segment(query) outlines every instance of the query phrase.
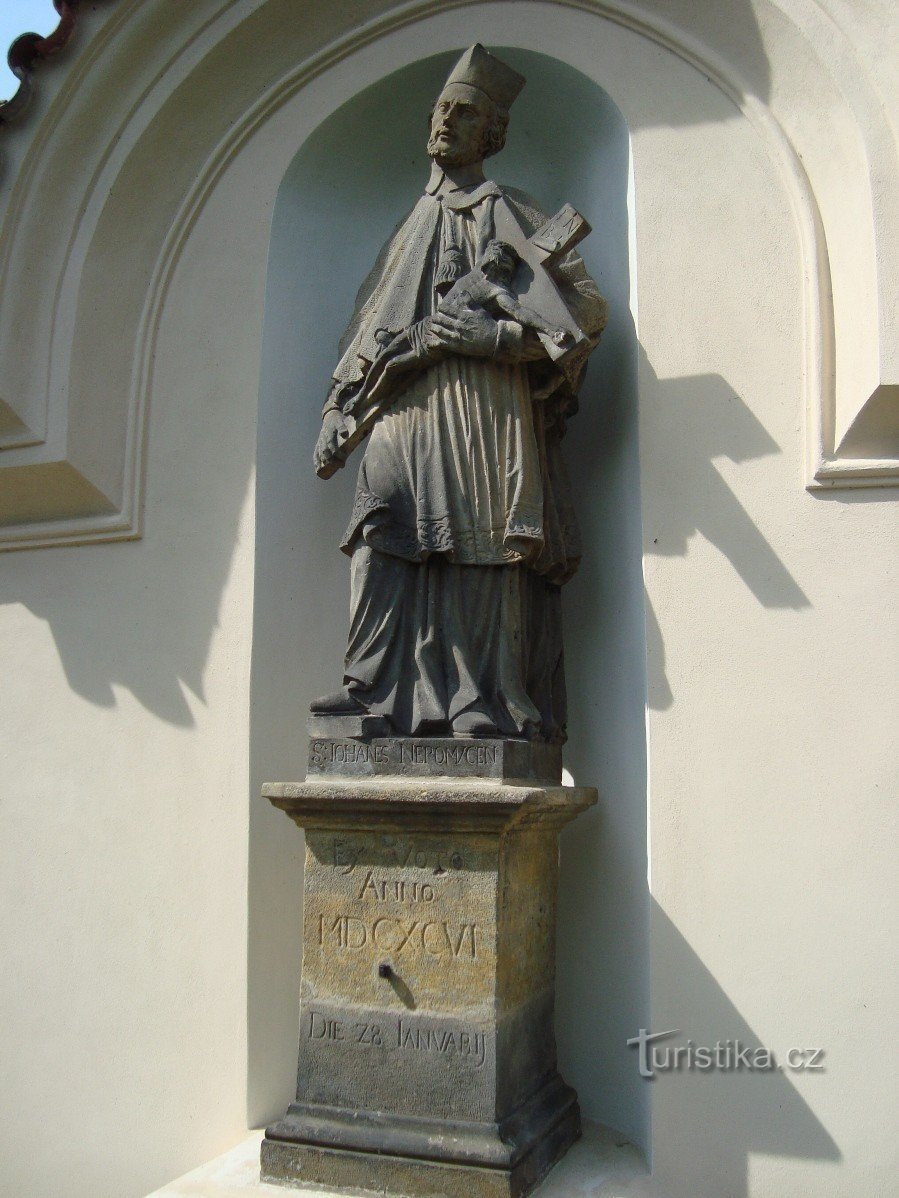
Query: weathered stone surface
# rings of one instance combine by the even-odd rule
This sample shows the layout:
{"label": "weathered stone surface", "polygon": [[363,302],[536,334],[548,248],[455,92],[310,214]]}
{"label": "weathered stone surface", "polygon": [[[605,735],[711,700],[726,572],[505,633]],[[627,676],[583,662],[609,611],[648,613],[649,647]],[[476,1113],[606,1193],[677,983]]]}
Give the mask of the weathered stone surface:
{"label": "weathered stone surface", "polygon": [[540,742],[496,738],[480,739],[391,737],[367,741],[346,737],[311,736],[307,763],[309,775],[429,777],[482,777],[506,781],[524,780],[560,783],[562,760],[561,747]]}
{"label": "weathered stone surface", "polygon": [[349,743],[363,743],[377,737],[387,737],[391,731],[387,720],[361,712],[357,714],[332,715],[316,713],[311,714],[307,722],[307,728],[311,741],[318,741],[333,738],[345,740]]}
{"label": "weathered stone surface", "polygon": [[301,783],[269,783],[262,787],[263,796],[290,816],[300,827],[346,829],[354,832],[366,827],[383,831],[461,831],[500,832],[524,823],[560,827],[597,800],[594,788],[556,786],[534,783],[500,784],[487,779],[415,779],[388,776],[359,779],[324,776]]}
{"label": "weathered stone surface", "polygon": [[[378,1150],[368,1153],[291,1140],[276,1140],[269,1128],[261,1148],[261,1175],[264,1180],[292,1183],[299,1181],[354,1193],[365,1192],[401,1197],[428,1198],[521,1198],[532,1190],[581,1134],[580,1116],[572,1090],[572,1102],[555,1123],[545,1129],[545,1134],[534,1142],[529,1151],[507,1167],[491,1167],[437,1159],[429,1160]],[[458,1129],[444,1124],[432,1141],[433,1151],[459,1142]]]}
{"label": "weathered stone surface", "polygon": [[[273,1185],[260,1180],[260,1132],[254,1132],[232,1149],[156,1191],[149,1198],[274,1198],[285,1192],[279,1186],[287,1183],[298,1198],[318,1198],[325,1183],[296,1183],[293,1179],[298,1172],[311,1177],[316,1165],[310,1159],[300,1163],[298,1157],[308,1151],[310,1158],[316,1151],[299,1145],[268,1143],[265,1153],[271,1157],[270,1175],[284,1168],[285,1178]],[[644,1198],[660,1198],[658,1187],[652,1187],[643,1158],[633,1146],[622,1142],[620,1134],[586,1123],[582,1137],[542,1185],[539,1198]],[[473,1168],[457,1170],[463,1182],[473,1185],[477,1174]],[[422,1172],[437,1173],[433,1165],[424,1165]],[[449,1166],[443,1176],[451,1177],[455,1167]],[[461,1192],[467,1195],[478,1192],[470,1188]],[[502,1183],[504,1178],[494,1176],[492,1181]],[[485,1182],[493,1176],[488,1173]]]}
{"label": "weathered stone surface", "polygon": [[297,1102],[267,1132],[262,1153],[264,1177],[414,1195],[521,1195],[531,1188],[580,1132],[576,1096],[558,1077],[553,1026],[558,829],[593,801],[594,792],[560,786],[566,719],[560,590],[582,556],[573,503],[557,450],[584,366],[606,322],[606,305],[574,249],[590,226],[569,204],[548,220],[530,200],[485,179],[482,160],[502,147],[510,107],[525,79],[478,44],[459,59],[433,107],[428,151],[434,162],[425,194],[397,230],[362,289],[326,401],[314,465],[329,478],[365,440],[353,509],[342,546],[351,556],[351,623],[341,688],[312,702],[307,783],[267,786],[263,793],[307,832]]}
{"label": "weathered stone surface", "polygon": [[273,784],[263,792],[306,830],[303,961],[297,1101],[267,1132],[262,1151],[263,1177],[412,1195],[524,1195],[580,1133],[576,1095],[557,1074],[553,1021],[558,828],[595,800],[595,792],[582,788],[498,783],[487,779],[320,778],[299,785]]}
{"label": "weathered stone surface", "polygon": [[359,293],[325,402],[314,458],[317,474],[327,479],[364,443],[353,507],[341,546],[351,557],[351,618],[341,689],[313,701],[311,712],[329,714],[328,732],[315,713],[309,733],[369,740],[383,733],[360,732],[361,712],[386,717],[393,733],[408,736],[517,737],[557,744],[565,739],[567,720],[560,589],[578,569],[582,551],[573,498],[559,450],[588,357],[599,342],[608,308],[575,248],[591,228],[569,203],[550,218],[533,199],[486,178],[483,161],[503,147],[511,104],[525,79],[479,44],[463,53],[433,105],[427,151],[433,162],[424,193],[384,247]]}

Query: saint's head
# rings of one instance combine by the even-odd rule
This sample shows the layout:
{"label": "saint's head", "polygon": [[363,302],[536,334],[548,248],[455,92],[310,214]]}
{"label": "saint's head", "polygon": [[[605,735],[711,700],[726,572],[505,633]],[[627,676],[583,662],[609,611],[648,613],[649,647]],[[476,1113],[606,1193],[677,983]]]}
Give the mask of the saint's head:
{"label": "saint's head", "polygon": [[428,153],[443,168],[462,167],[477,163],[502,149],[509,120],[509,108],[524,84],[524,78],[478,44],[466,50],[450,74],[431,113]]}

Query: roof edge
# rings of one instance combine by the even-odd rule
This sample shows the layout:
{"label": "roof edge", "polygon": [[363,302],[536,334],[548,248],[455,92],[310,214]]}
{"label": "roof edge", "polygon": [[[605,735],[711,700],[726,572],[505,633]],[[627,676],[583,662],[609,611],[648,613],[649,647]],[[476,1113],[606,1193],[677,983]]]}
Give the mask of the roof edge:
{"label": "roof edge", "polygon": [[34,77],[36,69],[42,62],[62,50],[70,41],[76,25],[79,0],[52,0],[60,21],[55,30],[46,36],[28,32],[22,34],[13,41],[8,52],[7,61],[10,69],[20,83],[11,99],[0,101],[0,130],[20,119],[29,106],[35,91]]}

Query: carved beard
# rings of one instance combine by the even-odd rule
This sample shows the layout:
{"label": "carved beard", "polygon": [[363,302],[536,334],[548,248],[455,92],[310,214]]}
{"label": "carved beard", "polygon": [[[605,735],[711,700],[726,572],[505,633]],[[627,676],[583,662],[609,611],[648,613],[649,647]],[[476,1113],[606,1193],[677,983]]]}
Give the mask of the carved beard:
{"label": "carved beard", "polygon": [[467,166],[483,159],[484,155],[482,144],[475,147],[457,141],[455,145],[449,148],[437,148],[437,135],[433,133],[428,137],[427,152],[431,158],[438,158],[447,165],[453,167]]}

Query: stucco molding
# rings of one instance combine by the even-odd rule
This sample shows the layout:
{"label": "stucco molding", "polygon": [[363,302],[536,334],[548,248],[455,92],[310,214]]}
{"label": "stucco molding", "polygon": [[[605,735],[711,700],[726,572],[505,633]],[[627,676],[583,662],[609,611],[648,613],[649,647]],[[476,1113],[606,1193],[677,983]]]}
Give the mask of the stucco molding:
{"label": "stucco molding", "polygon": [[[152,383],[155,340],[168,284],[197,216],[243,145],[301,88],[368,44],[439,13],[471,7],[473,0],[417,0],[388,10],[329,43],[272,82],[207,153],[185,193],[155,259],[133,340],[110,351],[129,354],[131,386],[104,401],[118,409],[120,432],[104,446],[111,469],[92,472],[70,451],[82,419],[71,403],[68,384],[75,345],[75,317],[85,265],[99,247],[97,230],[108,198],[129,155],[138,154],[155,115],[202,62],[246,21],[263,16],[268,0],[207,0],[175,14],[136,0],[120,0],[108,14],[84,16],[89,39],[33,135],[10,196],[0,246],[0,307],[10,314],[0,326],[0,356],[10,353],[25,305],[44,305],[51,279],[54,300],[43,330],[51,346],[50,367],[43,381],[33,369],[20,388],[0,380],[0,506],[4,499],[2,480],[7,471],[33,471],[62,463],[87,483],[81,492],[69,488],[58,512],[43,512],[40,520],[9,518],[0,533],[0,549],[121,539],[139,536],[146,406]],[[779,170],[794,210],[804,258],[805,398],[808,452],[806,484],[813,487],[868,486],[899,482],[899,460],[887,456],[855,458],[839,453],[836,391],[842,353],[839,330],[835,331],[831,295],[854,269],[847,289],[877,297],[879,313],[889,306],[891,259],[875,253],[833,266],[828,225],[841,216],[874,227],[880,247],[890,241],[889,196],[882,183],[895,175],[895,142],[872,85],[855,54],[846,54],[845,38],[816,4],[802,0],[757,5],[804,42],[812,63],[844,98],[868,158],[878,163],[878,187],[868,186],[868,209],[859,201],[853,214],[831,196],[825,203],[798,112],[784,114],[756,95],[736,64],[694,31],[675,24],[651,6],[601,0],[561,0],[558,5],[610,21],[672,52],[709,78],[758,130]],[[866,359],[875,376],[873,387],[861,380],[850,425],[893,380],[882,336],[872,336]],[[70,203],[56,230],[47,232],[48,203],[38,193],[48,174],[66,164]],[[105,111],[106,136],[87,153],[65,149],[75,116]],[[39,234],[44,245],[41,287],[21,287],[29,246]],[[124,81],[114,109],[98,106],[111,78]],[[147,60],[146,24],[154,18],[157,32]]]}
{"label": "stucco molding", "polygon": [[[144,406],[134,389],[107,396],[105,403],[116,412],[123,434],[108,437],[101,421],[98,457],[106,460],[111,486],[79,461],[73,449],[79,423],[69,395],[80,285],[106,202],[122,169],[171,91],[235,24],[246,18],[249,5],[238,0],[191,5],[189,28],[171,31],[149,18],[161,34],[152,41],[153,60],[146,57],[146,40],[133,26],[150,15],[145,0],[117,0],[102,12],[82,10],[86,48],[73,61],[39,124],[20,123],[14,132],[28,131],[32,138],[8,197],[0,237],[0,360],[8,362],[22,320],[37,311],[44,315],[42,356],[27,359],[32,373],[17,395],[0,379],[0,550],[135,539],[140,536],[144,449]],[[14,476],[27,479],[25,491],[51,490],[57,502],[48,519],[18,519],[4,482]],[[85,153],[77,132],[92,111],[105,111],[108,127],[93,153]],[[42,287],[21,286],[36,253],[41,263]],[[46,186],[47,172],[55,166],[66,192]],[[110,345],[110,354],[127,353],[130,372],[131,346]],[[97,91],[105,85],[117,104],[104,104]],[[31,312],[11,313],[14,303]]]}

